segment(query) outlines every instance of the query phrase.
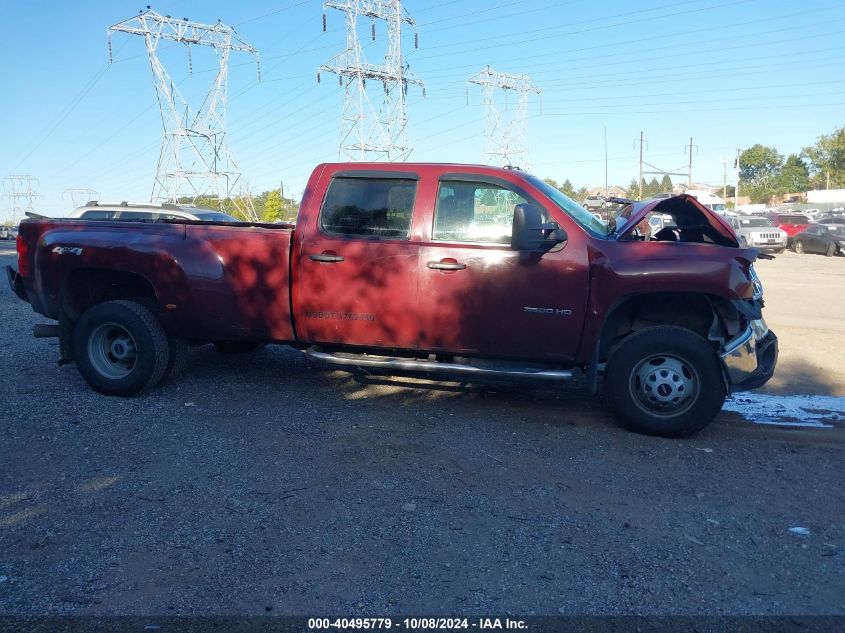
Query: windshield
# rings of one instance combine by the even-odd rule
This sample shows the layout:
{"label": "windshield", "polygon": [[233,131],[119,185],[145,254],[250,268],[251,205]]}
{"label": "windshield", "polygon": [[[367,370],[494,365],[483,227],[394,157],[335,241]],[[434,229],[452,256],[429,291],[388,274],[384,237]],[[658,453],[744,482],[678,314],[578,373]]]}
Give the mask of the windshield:
{"label": "windshield", "polygon": [[781,224],[809,224],[809,219],[802,215],[783,215],[779,218]]}
{"label": "windshield", "polygon": [[752,228],[773,227],[773,225],[768,219],[762,218],[739,218],[737,221],[739,225],[739,228]]}
{"label": "windshield", "polygon": [[712,210],[719,213],[724,213],[726,210],[726,204],[716,203],[715,204],[709,205]]}
{"label": "windshield", "polygon": [[227,214],[220,212],[196,212],[192,212],[199,220],[213,222],[240,222],[237,219]]}
{"label": "windshield", "polygon": [[577,223],[595,236],[605,237],[607,234],[607,229],[606,225],[581,206],[569,198],[559,190],[534,176],[526,175],[526,178],[543,193],[547,196],[562,210]]}

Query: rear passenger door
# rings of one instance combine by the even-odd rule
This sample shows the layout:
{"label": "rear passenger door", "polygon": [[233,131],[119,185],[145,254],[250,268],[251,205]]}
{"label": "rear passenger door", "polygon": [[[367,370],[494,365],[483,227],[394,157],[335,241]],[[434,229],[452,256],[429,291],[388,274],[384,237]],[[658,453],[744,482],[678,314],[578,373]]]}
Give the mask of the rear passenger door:
{"label": "rear passenger door", "polygon": [[295,289],[295,320],[298,338],[309,342],[374,347],[411,349],[417,347],[418,325],[415,310],[419,241],[411,239],[411,223],[418,182],[416,175],[408,172],[390,172],[348,171],[333,174],[319,209],[309,209],[305,233],[300,244],[299,258],[300,274]]}

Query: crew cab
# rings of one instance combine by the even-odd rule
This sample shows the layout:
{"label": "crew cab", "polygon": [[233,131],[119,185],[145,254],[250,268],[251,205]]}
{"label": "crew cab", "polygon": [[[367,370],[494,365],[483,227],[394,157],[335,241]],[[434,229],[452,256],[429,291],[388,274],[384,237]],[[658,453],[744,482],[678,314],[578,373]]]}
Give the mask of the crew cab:
{"label": "crew cab", "polygon": [[[62,362],[74,362],[89,385],[105,395],[133,396],[157,385],[180,364],[187,346],[214,343],[222,351],[247,351],[265,343],[284,343],[331,367],[394,373],[420,373],[463,380],[499,379],[578,383],[594,394],[602,385],[617,417],[629,430],[677,438],[697,432],[715,418],[729,392],[760,387],[774,374],[778,341],[762,319],[762,288],[753,266],[757,251],[740,247],[728,223],[688,195],[627,205],[608,227],[552,186],[519,170],[456,164],[319,164],[307,183],[296,224],[221,223],[171,219],[139,223],[45,219],[22,221],[18,241],[18,268],[7,271],[13,290],[39,313],[58,323],[37,325],[35,335],[58,336]],[[648,229],[651,213],[673,220],[653,235]]]}

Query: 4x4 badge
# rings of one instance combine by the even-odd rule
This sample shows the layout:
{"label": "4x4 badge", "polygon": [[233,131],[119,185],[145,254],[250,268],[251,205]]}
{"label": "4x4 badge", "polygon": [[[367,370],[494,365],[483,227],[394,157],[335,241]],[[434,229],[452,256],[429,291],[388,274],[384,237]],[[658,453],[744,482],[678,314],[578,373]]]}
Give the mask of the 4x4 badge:
{"label": "4x4 badge", "polygon": [[56,246],[52,251],[53,253],[60,254],[67,254],[82,255],[83,249],[79,247],[74,247]]}

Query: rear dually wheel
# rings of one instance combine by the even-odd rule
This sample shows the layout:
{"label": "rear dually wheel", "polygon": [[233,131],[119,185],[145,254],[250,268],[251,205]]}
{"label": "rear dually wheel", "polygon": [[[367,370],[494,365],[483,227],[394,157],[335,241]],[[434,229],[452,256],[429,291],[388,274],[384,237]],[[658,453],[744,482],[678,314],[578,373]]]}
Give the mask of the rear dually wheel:
{"label": "rear dually wheel", "polygon": [[139,394],[152,387],[160,381],[168,367],[169,349],[167,337],[157,318],[147,307],[131,300],[116,300],[98,304],[85,311],[74,328],[73,341],[74,358],[80,373],[89,385],[97,391],[106,395],[131,396]]}

